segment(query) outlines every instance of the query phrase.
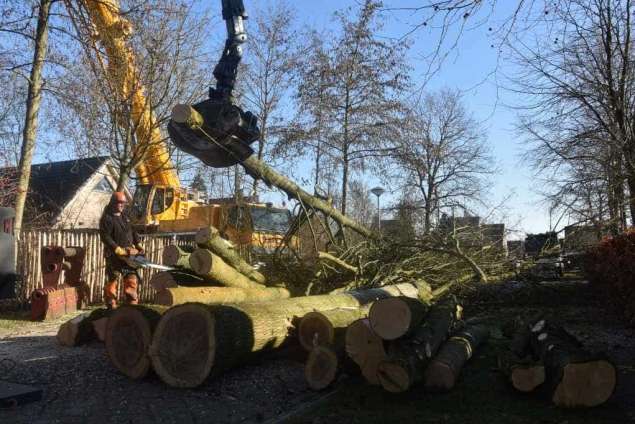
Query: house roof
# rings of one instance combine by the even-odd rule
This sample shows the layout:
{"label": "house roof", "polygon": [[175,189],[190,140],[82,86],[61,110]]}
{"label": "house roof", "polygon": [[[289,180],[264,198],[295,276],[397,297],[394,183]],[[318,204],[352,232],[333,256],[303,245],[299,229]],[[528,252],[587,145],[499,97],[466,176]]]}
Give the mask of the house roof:
{"label": "house roof", "polygon": [[[32,165],[28,196],[27,200],[25,221],[38,221],[42,220],[49,221],[58,216],[66,204],[72,199],[75,194],[87,181],[110,158],[106,156],[88,158]],[[15,168],[1,168],[0,173],[12,175],[15,179]]]}

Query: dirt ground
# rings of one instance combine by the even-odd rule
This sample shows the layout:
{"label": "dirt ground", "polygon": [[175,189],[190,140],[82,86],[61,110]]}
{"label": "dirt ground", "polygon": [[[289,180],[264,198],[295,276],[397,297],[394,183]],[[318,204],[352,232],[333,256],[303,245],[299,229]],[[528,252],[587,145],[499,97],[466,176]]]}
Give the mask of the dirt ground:
{"label": "dirt ground", "polygon": [[[603,307],[601,297],[585,284],[578,282],[536,284],[507,283],[463,293],[466,317],[485,317],[494,330],[490,340],[465,368],[457,387],[448,394],[427,394],[416,388],[404,395],[394,396],[367,385],[354,376],[343,376],[335,387],[325,392],[313,393],[307,388],[303,378],[303,365],[298,359],[262,358],[194,390],[178,390],[167,387],[154,377],[141,381],[132,381],[117,373],[109,364],[103,344],[95,343],[76,348],[59,347],[54,338],[59,322],[34,324],[27,321],[0,320],[0,380],[33,385],[45,389],[42,401],[8,409],[0,409],[0,423],[249,423],[254,422],[331,423],[414,422],[437,423],[618,423],[635,422],[635,330],[626,327]],[[556,409],[541,395],[519,395],[511,390],[496,369],[496,352],[507,342],[496,328],[510,318],[522,313],[532,313],[538,310],[551,314],[592,349],[605,350],[618,366],[619,380],[616,392],[607,404],[590,410],[576,411]]]}

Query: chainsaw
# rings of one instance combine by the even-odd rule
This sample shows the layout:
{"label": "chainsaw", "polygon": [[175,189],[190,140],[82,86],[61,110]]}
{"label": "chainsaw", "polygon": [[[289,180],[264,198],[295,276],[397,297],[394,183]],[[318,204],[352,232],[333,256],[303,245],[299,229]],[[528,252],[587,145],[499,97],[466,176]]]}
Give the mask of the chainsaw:
{"label": "chainsaw", "polygon": [[123,262],[129,267],[134,270],[146,268],[149,269],[154,269],[164,271],[174,270],[175,268],[150,262],[144,255],[133,255],[129,256],[119,256],[118,258]]}

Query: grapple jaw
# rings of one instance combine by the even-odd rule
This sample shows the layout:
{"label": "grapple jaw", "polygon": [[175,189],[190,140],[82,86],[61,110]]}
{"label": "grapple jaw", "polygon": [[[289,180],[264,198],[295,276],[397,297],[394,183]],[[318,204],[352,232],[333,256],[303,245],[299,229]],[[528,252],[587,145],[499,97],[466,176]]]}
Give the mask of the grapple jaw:
{"label": "grapple jaw", "polygon": [[213,99],[211,98],[192,106],[203,118],[203,125],[196,128],[170,120],[168,124],[168,132],[171,139],[177,148],[196,157],[209,166],[216,168],[222,168],[234,165],[244,160],[254,153],[250,145],[260,137],[260,131],[257,125],[257,119],[251,112],[245,111],[228,101]]}

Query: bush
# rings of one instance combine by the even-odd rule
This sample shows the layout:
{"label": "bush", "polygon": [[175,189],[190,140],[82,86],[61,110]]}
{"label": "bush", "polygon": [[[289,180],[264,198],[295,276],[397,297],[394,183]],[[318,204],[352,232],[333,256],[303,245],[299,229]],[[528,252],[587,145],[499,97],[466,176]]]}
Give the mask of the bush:
{"label": "bush", "polygon": [[635,230],[631,230],[617,236],[604,238],[596,247],[589,251],[585,263],[585,272],[590,282],[603,290],[621,310],[631,324],[635,324]]}

